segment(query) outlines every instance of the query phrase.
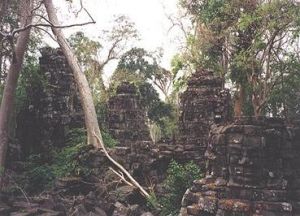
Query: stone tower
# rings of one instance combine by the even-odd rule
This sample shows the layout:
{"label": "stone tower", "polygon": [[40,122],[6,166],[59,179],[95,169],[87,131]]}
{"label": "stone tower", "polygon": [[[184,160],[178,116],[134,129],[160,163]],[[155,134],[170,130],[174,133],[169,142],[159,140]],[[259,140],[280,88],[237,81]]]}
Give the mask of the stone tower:
{"label": "stone tower", "polygon": [[214,76],[213,72],[201,69],[195,72],[191,77],[188,82],[186,91],[180,96],[180,110],[181,110],[179,122],[179,128],[180,134],[178,143],[183,145],[184,152],[186,160],[191,159],[196,160],[200,167],[204,169],[205,165],[205,161],[204,156],[208,141],[210,126],[212,123],[216,122],[220,123],[225,122],[229,119],[230,94],[223,86],[224,81],[221,77]]}
{"label": "stone tower", "polygon": [[41,49],[42,55],[39,60],[40,66],[39,73],[41,84],[37,86],[33,85],[28,89],[26,89],[27,93],[29,96],[27,107],[21,111],[18,117],[18,137],[22,143],[25,154],[35,152],[35,153],[48,152],[48,149],[52,146],[57,147],[61,147],[65,146],[66,140],[66,135],[69,129],[75,127],[82,127],[84,122],[83,119],[83,115],[72,72],[61,50],[48,47]]}
{"label": "stone tower", "polygon": [[123,164],[126,168],[132,172],[134,176],[142,181],[144,180],[142,175],[152,175],[151,170],[153,171],[158,151],[151,140],[149,128],[146,124],[147,121],[146,116],[146,112],[140,102],[138,91],[135,85],[127,82],[122,82],[117,88],[116,95],[110,98],[108,104],[108,124],[110,133],[118,142],[117,146],[113,149],[115,158]]}
{"label": "stone tower", "polygon": [[299,169],[297,164],[300,144],[299,133],[299,128],[287,128],[281,119],[244,117],[236,120],[234,123],[223,126],[216,126],[212,128],[206,155],[206,161],[208,165],[205,179],[195,181],[193,186],[186,193],[183,199],[181,213],[182,216],[189,215],[230,216],[234,215],[255,216],[290,216],[299,215]]}

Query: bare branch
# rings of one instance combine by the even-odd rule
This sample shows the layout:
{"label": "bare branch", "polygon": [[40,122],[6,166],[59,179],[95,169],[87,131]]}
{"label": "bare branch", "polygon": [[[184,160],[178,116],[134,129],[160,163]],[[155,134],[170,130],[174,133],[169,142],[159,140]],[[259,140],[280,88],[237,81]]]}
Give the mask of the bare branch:
{"label": "bare branch", "polygon": [[44,24],[32,24],[25,26],[25,27],[14,30],[12,34],[13,36],[18,33],[22,31],[26,30],[33,27],[45,27],[58,28],[58,29],[74,27],[87,25],[90,24],[95,24],[95,21],[91,21],[89,22],[79,23],[77,24],[63,25]]}
{"label": "bare branch", "polygon": [[96,22],[88,11],[84,8],[84,10],[92,21],[92,22],[96,23]]}
{"label": "bare branch", "polygon": [[39,9],[43,4],[43,0],[40,0],[38,4],[35,8],[32,9],[31,14],[33,14],[33,12]]}
{"label": "bare branch", "polygon": [[37,17],[38,17],[42,18],[40,19],[45,21],[49,24],[52,25],[52,24],[48,19],[43,16],[39,14],[34,15]]}
{"label": "bare branch", "polygon": [[124,176],[123,173],[120,173],[113,169],[114,168],[109,167],[109,169],[113,172],[118,176],[119,176],[122,181],[123,181],[128,185],[134,187],[134,185],[127,181]]}
{"label": "bare branch", "polygon": [[83,6],[82,0],[80,0],[80,9],[76,12],[76,16],[78,16],[78,14],[82,11],[84,7]]}
{"label": "bare branch", "polygon": [[[32,24],[26,25],[20,28],[18,28],[14,30],[10,33],[7,33],[0,31],[0,39],[5,38],[7,39],[12,38],[18,33],[34,27],[35,28],[37,28],[42,29],[39,27],[45,27],[58,28],[60,29],[65,28],[69,28],[74,27],[83,26],[91,24],[95,24],[96,22],[91,15],[83,6],[81,0],[81,6],[91,20],[87,22],[74,24],[64,25],[55,25],[48,20],[48,19],[41,15],[37,14],[33,15],[39,17],[43,20],[46,21],[47,24],[43,23]],[[43,3],[43,0],[41,0],[37,7],[32,10],[31,13],[32,15],[33,13],[33,12],[41,7]]]}
{"label": "bare branch", "polygon": [[108,153],[101,138],[97,136],[95,132],[94,131],[94,135],[96,138],[100,147],[103,151],[107,158],[117,167],[125,174],[135,187],[139,189],[142,195],[143,195],[147,198],[150,198],[150,194],[135,180],[125,168],[111,157]]}
{"label": "bare branch", "polygon": [[100,68],[101,69],[103,69],[106,64],[110,61],[114,59],[117,59],[117,57],[113,55],[114,51],[118,44],[119,43],[123,40],[121,38],[117,40],[112,44],[112,45],[108,52],[107,58],[102,62],[104,63],[101,63]]}
{"label": "bare branch", "polygon": [[57,42],[57,41],[51,33],[41,27],[37,26],[34,28],[36,28],[46,33],[50,38],[56,42]]}

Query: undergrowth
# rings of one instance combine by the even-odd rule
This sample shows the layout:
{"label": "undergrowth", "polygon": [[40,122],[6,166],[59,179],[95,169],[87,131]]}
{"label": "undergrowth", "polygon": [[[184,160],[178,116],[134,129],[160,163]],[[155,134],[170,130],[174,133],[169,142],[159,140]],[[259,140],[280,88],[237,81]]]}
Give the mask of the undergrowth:
{"label": "undergrowth", "polygon": [[[37,193],[50,188],[54,183],[57,178],[72,176],[76,176],[85,177],[89,176],[91,172],[88,166],[83,162],[84,158],[79,159],[79,157],[83,152],[88,151],[90,147],[86,143],[86,130],[79,128],[70,130],[68,134],[67,133],[66,147],[60,149],[54,148],[47,154],[51,160],[46,162],[41,154],[30,155],[25,162],[25,170],[21,177],[16,180],[18,185],[22,185],[25,190],[30,193]],[[116,145],[116,141],[106,132],[102,132],[103,139],[106,146],[111,148]]]}
{"label": "undergrowth", "polygon": [[167,172],[167,177],[164,182],[163,185],[166,193],[162,198],[158,198],[158,201],[161,207],[161,211],[160,215],[164,216],[168,215],[172,216],[174,215],[178,215],[180,209],[182,197],[187,189],[192,186],[193,181],[202,177],[200,169],[194,162],[190,162],[184,165],[182,165],[173,160],[169,165]]}

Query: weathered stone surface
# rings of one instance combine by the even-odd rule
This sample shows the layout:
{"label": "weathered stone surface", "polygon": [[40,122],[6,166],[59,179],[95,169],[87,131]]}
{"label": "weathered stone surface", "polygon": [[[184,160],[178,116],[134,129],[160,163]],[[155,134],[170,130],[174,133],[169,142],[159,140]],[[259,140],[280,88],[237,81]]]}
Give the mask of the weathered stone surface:
{"label": "weathered stone surface", "polygon": [[300,141],[298,133],[298,127],[287,128],[282,119],[266,118],[256,118],[247,117],[236,119],[234,123],[218,127],[214,126],[210,132],[209,143],[205,154],[206,158],[206,177],[201,180],[195,181],[193,186],[184,196],[182,212],[186,209],[192,215],[228,215],[274,215],[286,216],[299,215],[299,210],[297,206],[299,199],[297,192],[299,176],[298,166],[292,166],[298,159]]}
{"label": "weathered stone surface", "polygon": [[146,112],[141,105],[137,90],[134,84],[131,84],[127,82],[122,82],[117,88],[116,95],[109,99],[108,106],[108,120],[109,130],[112,135],[118,142],[117,147],[113,150],[113,154],[117,160],[123,164],[133,175],[143,181],[144,175],[150,175],[149,178],[156,178],[155,167],[155,162],[158,157],[158,150],[154,145],[151,139],[149,129],[146,123]]}
{"label": "weathered stone surface", "polygon": [[227,90],[223,87],[224,80],[219,77],[213,75],[213,72],[205,70],[198,70],[190,77],[186,91],[180,96],[180,107],[179,130],[179,137],[176,143],[160,144],[160,157],[169,159],[172,158],[183,163],[191,160],[195,161],[204,171],[205,168],[205,158],[204,156],[208,142],[208,137],[211,124],[215,122],[227,122],[230,118],[229,114],[230,106],[230,96]]}
{"label": "weathered stone surface", "polygon": [[24,110],[21,110],[18,116],[17,123],[17,136],[20,141],[23,155],[27,155],[30,153],[47,153],[51,146],[60,147],[64,147],[66,142],[66,135],[71,127],[82,127],[84,123],[83,119],[83,115],[72,72],[61,50],[48,47],[41,49],[40,66],[39,73],[41,85],[32,85],[30,88],[26,90],[30,98]]}

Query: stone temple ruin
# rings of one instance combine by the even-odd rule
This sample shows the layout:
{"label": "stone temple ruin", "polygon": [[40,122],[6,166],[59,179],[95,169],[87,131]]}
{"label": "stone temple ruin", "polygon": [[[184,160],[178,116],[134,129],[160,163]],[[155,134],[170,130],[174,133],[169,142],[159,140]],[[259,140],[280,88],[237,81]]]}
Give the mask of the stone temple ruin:
{"label": "stone temple ruin", "polygon": [[159,146],[160,160],[167,164],[173,159],[182,163],[192,160],[203,170],[205,169],[205,160],[204,156],[208,142],[209,131],[210,125],[216,121],[221,122],[227,122],[230,118],[229,114],[230,98],[229,92],[223,88],[223,81],[221,78],[214,76],[211,71],[201,70],[192,75],[187,84],[187,89],[180,97],[180,107],[179,130],[179,138],[173,143],[160,143]]}
{"label": "stone temple ruin", "polygon": [[[181,113],[179,125],[180,131],[179,140],[172,144],[159,144],[158,163],[162,166],[166,161],[161,159],[172,158],[181,162],[193,160],[206,172],[205,178],[195,181],[193,187],[187,190],[182,202],[181,216],[203,215],[208,216],[225,216],[238,215],[251,216],[276,215],[280,216],[300,214],[299,209],[299,168],[297,168],[300,143],[300,135],[298,127],[287,127],[282,119],[244,117],[233,121],[230,117],[230,97],[228,92],[222,87],[223,83],[222,79],[214,76],[211,71],[197,71],[189,80],[187,90],[181,95]],[[111,111],[118,116],[124,116],[124,112],[115,108]],[[144,126],[135,128],[140,128],[144,132]]]}
{"label": "stone temple ruin", "polygon": [[66,134],[70,128],[83,126],[83,114],[73,76],[71,69],[68,65],[65,57],[60,49],[53,49],[49,47],[41,49],[40,66],[38,73],[41,79],[42,84],[30,86],[32,87],[26,91],[30,99],[29,102],[19,115],[17,121],[18,121],[17,136],[22,142],[24,149],[22,152],[26,154],[25,149],[31,152],[47,152],[50,146],[63,147],[66,141]]}
{"label": "stone temple ruin", "polygon": [[149,130],[146,124],[146,113],[141,104],[137,89],[134,85],[127,82],[125,82],[117,87],[116,95],[110,98],[108,104],[108,115],[109,133],[119,142],[115,148],[113,153],[118,159],[127,169],[132,171],[136,177],[142,177],[142,175],[147,173],[147,177],[151,178],[157,175],[150,172],[154,170],[155,163],[154,163],[157,158],[158,150],[151,139]]}
{"label": "stone temple ruin", "polygon": [[[231,216],[235,215],[252,216],[293,216],[300,215],[300,124],[288,125],[281,119],[244,117],[237,119],[231,119],[230,114],[231,105],[229,92],[223,88],[224,80],[215,76],[210,71],[198,70],[189,79],[186,91],[181,95],[180,109],[179,138],[173,143],[162,143],[154,144],[151,139],[147,125],[145,112],[141,105],[137,90],[133,84],[123,83],[117,88],[116,95],[110,98],[108,105],[108,117],[109,131],[119,143],[110,153],[118,161],[142,183],[146,176],[160,182],[169,161],[174,159],[182,163],[193,160],[200,166],[205,174],[204,178],[195,181],[192,187],[187,190],[182,201],[181,216]],[[32,101],[19,117],[19,139],[28,146],[38,142],[41,146],[32,146],[28,149],[35,148],[47,149],[48,145],[62,146],[65,141],[65,134],[69,127],[83,127],[82,113],[72,75],[64,57],[59,50],[44,49],[40,58],[41,70],[44,74],[47,81],[47,88],[32,91]]]}
{"label": "stone temple ruin", "polygon": [[222,215],[226,216],[235,215],[272,215],[276,216],[299,215],[299,169],[297,166],[300,142],[299,135],[299,129],[295,128],[287,128],[282,120],[276,119],[261,118],[257,119],[244,117],[228,125],[216,125],[212,128],[208,147],[205,155],[207,163],[206,178],[194,182],[193,187],[188,190],[185,195],[182,204],[181,215]]}

